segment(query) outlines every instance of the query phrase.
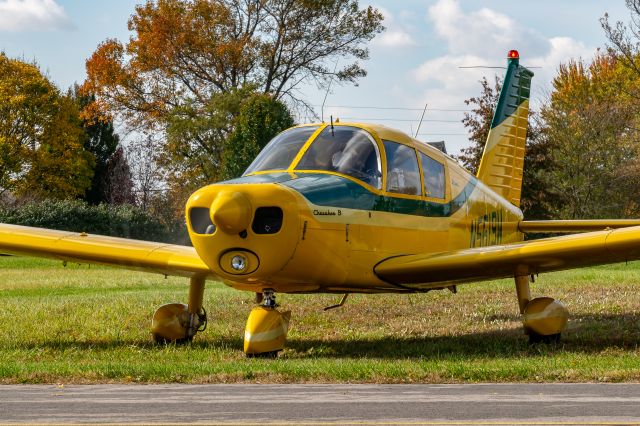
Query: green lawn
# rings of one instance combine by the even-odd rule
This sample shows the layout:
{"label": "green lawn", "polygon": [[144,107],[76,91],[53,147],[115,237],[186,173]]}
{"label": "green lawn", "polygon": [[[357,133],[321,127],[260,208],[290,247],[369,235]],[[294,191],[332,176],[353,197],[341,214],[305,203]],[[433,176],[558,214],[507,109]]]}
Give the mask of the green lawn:
{"label": "green lawn", "polygon": [[564,301],[571,313],[570,325],[559,345],[530,346],[522,332],[512,280],[504,280],[461,286],[457,295],[446,292],[410,295],[352,295],[344,307],[324,313],[322,307],[339,302],[340,295],[279,295],[279,302],[293,313],[288,345],[277,360],[246,359],[241,351],[245,320],[253,304],[253,294],[236,291],[217,283],[209,283],[204,299],[210,320],[208,328],[190,346],[153,346],[149,330],[151,315],[163,303],[186,300],[188,280],[86,265],[67,265],[47,260],[0,256],[0,383],[190,382],[440,382],[640,381],[640,284],[640,262],[541,275],[531,289],[534,296],[550,296]]}

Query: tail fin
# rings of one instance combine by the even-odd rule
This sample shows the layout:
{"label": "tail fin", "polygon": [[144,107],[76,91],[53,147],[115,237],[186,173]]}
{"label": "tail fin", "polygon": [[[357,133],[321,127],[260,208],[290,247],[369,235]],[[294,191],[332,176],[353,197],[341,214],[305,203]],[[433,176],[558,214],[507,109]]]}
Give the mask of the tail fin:
{"label": "tail fin", "polygon": [[500,95],[477,174],[478,179],[516,206],[520,206],[526,135],[528,124],[529,101],[531,82],[533,74],[530,70],[519,65],[519,55],[517,51],[513,50],[508,53],[508,66]]}

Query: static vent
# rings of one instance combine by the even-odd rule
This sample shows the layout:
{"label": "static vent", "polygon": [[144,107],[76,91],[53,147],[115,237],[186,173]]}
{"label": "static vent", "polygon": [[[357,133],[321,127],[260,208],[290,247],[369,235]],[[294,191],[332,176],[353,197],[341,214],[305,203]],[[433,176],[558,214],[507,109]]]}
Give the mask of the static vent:
{"label": "static vent", "polygon": [[195,207],[190,210],[190,220],[193,231],[198,234],[212,234],[215,232],[216,228],[212,222],[210,217],[210,213],[209,208]]}
{"label": "static vent", "polygon": [[261,207],[256,210],[252,226],[252,229],[255,234],[275,234],[282,228],[283,212],[281,208],[277,207]]}

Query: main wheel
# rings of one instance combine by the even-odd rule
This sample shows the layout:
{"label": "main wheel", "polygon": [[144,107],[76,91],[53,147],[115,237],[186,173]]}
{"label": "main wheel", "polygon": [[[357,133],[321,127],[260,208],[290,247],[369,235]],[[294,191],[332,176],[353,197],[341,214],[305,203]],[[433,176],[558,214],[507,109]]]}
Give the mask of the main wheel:
{"label": "main wheel", "polygon": [[151,330],[153,339],[156,343],[165,344],[174,342],[178,343],[186,343],[191,341],[193,337],[188,335],[188,331],[190,316],[188,310],[188,306],[184,304],[174,303],[163,305],[156,310],[153,317]]}

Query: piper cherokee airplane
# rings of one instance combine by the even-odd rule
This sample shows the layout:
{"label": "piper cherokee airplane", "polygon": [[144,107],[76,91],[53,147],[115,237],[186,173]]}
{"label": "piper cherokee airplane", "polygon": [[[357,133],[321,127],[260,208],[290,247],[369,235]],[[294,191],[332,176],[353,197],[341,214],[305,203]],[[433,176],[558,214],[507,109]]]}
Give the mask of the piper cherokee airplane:
{"label": "piper cherokee airplane", "polygon": [[[153,314],[152,333],[157,342],[187,341],[206,326],[207,316],[202,306],[205,280],[220,280],[234,288],[256,293],[257,306],[249,314],[244,337],[244,350],[247,355],[273,356],[284,347],[291,313],[278,311],[275,293],[344,293],[341,306],[349,293],[408,293],[444,289],[455,291],[458,284],[513,276],[523,326],[531,341],[556,340],[567,324],[568,312],[563,304],[549,297],[530,298],[530,278],[539,273],[640,258],[640,220],[523,221],[520,202],[532,72],[519,64],[519,52],[510,50],[505,79],[477,175],[471,175],[454,160],[433,147],[385,126],[357,123],[325,123],[300,125],[282,132],[267,145],[240,178],[206,186],[193,193],[186,204],[186,221],[192,247],[0,224],[0,248],[1,252],[109,265],[191,278],[187,304],[164,304]],[[523,235],[530,232],[579,233],[526,242]]]}

